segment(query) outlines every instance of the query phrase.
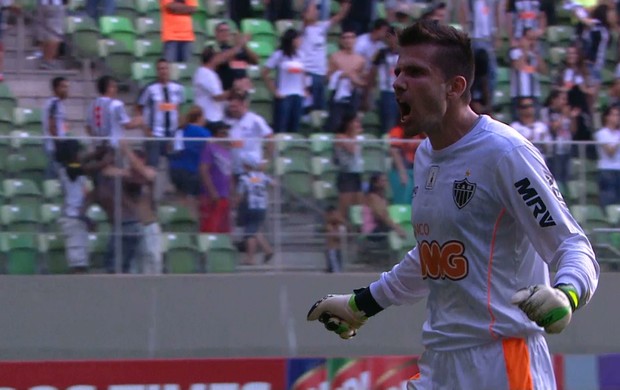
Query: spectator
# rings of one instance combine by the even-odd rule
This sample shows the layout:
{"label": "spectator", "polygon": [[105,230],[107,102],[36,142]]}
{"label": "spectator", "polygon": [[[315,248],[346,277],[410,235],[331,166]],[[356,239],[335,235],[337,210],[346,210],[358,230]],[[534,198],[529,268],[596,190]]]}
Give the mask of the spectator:
{"label": "spectator", "polygon": [[154,140],[145,142],[146,160],[148,165],[156,168],[159,167],[160,156],[168,154],[168,143],[163,140],[163,138],[171,138],[178,127],[179,109],[179,105],[185,101],[184,90],[183,86],[177,83],[170,81],[169,64],[164,58],[157,61],[157,80],[147,85],[140,93],[137,102],[137,106],[138,114],[145,118],[149,118],[146,124],[145,136]]}
{"label": "spectator", "polygon": [[[3,25],[5,17],[7,11],[11,11],[14,13],[18,13],[21,9],[19,5],[14,4],[13,0],[2,0],[0,3],[0,25]],[[4,67],[4,47],[2,33],[3,35],[3,29],[0,29],[0,81],[1,83],[4,79],[3,71]]]}
{"label": "spectator", "polygon": [[[196,199],[200,195],[201,185],[199,173],[200,157],[206,143],[195,139],[206,139],[211,137],[211,132],[203,127],[204,122],[203,111],[199,106],[193,105],[185,116],[184,121],[176,132],[174,146],[174,152],[168,157],[169,165],[169,176],[177,191],[179,199],[182,204],[198,214],[198,209]],[[188,141],[184,139],[193,139]]]}
{"label": "spectator", "polygon": [[[483,101],[483,113],[489,113],[493,103],[492,99],[495,90],[497,75],[497,66],[496,51],[501,47],[502,43],[501,36],[498,32],[501,25],[502,17],[499,1],[493,0],[470,0],[461,2],[460,11],[461,26],[468,32],[472,42],[472,48],[476,56],[476,65],[475,67],[476,73],[474,81],[475,84],[479,77],[485,77],[486,82],[484,82],[488,87],[488,95],[480,95],[481,89],[484,93],[484,88],[478,88],[478,96],[481,96]],[[486,72],[478,71],[481,66]],[[477,101],[481,101],[480,97]]]}
{"label": "spectator", "polygon": [[354,205],[360,204],[362,196],[362,176],[363,168],[362,145],[356,137],[362,133],[361,123],[356,114],[350,113],[343,117],[334,144],[334,163],[339,169],[337,177],[338,201],[340,214],[344,216],[349,216],[349,208]]}
{"label": "spectator", "polygon": [[252,8],[250,0],[228,0],[228,8],[230,19],[234,21],[240,27],[242,19],[251,18],[252,16]]}
{"label": "spectator", "polygon": [[349,11],[351,4],[350,0],[343,2],[338,13],[330,19],[326,21],[319,21],[319,12],[316,0],[309,0],[306,4],[302,13],[304,25],[302,42],[300,48],[306,73],[311,78],[310,91],[312,98],[312,110],[325,110],[325,89],[327,70],[327,36],[330,28],[341,21]]}
{"label": "spectator", "polygon": [[413,176],[413,170],[416,151],[421,141],[426,137],[423,135],[418,135],[413,138],[409,138],[405,137],[404,131],[400,124],[391,129],[389,134],[390,142],[390,156],[392,159],[392,168],[389,173],[389,180],[392,191],[392,202],[395,204],[411,204],[414,185]]}
{"label": "spectator", "polygon": [[[341,26],[343,31],[351,31],[355,32],[356,36],[367,33],[374,14],[376,0],[355,0],[355,5],[343,20]],[[330,0],[335,1],[337,0]]]}
{"label": "spectator", "polygon": [[346,222],[339,212],[337,208],[333,206],[329,206],[325,212],[326,244],[327,248],[326,252],[327,272],[332,273],[337,273],[342,272],[343,268],[342,259],[342,249],[343,243],[346,239],[347,230],[346,226]]}
{"label": "spectator", "polygon": [[273,23],[279,20],[289,20],[294,18],[292,6],[292,2],[289,0],[266,0],[266,17],[264,17]]}
{"label": "spectator", "polygon": [[[571,127],[571,132],[573,135],[573,141],[592,141],[592,131],[593,123],[592,116],[589,112],[588,104],[583,94],[573,88],[568,93],[568,103],[570,107]],[[597,159],[597,153],[595,145],[590,144],[584,145],[573,144],[573,157],[584,158],[592,160]]]}
{"label": "spectator", "polygon": [[602,207],[620,203],[620,108],[616,107],[607,107],[603,113],[603,121],[604,127],[595,133],[594,137],[599,144],[597,145],[599,157],[598,165],[599,173],[600,201]]}
{"label": "spectator", "polygon": [[395,223],[390,217],[388,210],[388,202],[385,195],[388,183],[386,176],[382,173],[374,173],[370,178],[368,191],[365,197],[362,209],[362,217],[363,221],[362,228],[362,233],[367,235],[368,240],[375,242],[387,242],[388,234],[391,231],[395,231],[400,237],[405,238],[406,234],[402,227]]}
{"label": "spectator", "polygon": [[585,60],[578,46],[572,45],[567,49],[566,56],[564,63],[558,74],[556,84],[566,91],[569,91],[575,88],[574,94],[583,94],[583,98],[588,102],[588,106],[591,107],[594,102],[594,96],[593,94],[595,90],[592,86],[592,81],[590,80],[589,73]]}
{"label": "spectator", "polygon": [[228,136],[229,126],[223,122],[211,124],[210,128],[215,139],[207,143],[203,150],[199,169],[202,187],[202,193],[200,203],[200,231],[210,233],[230,233],[231,229],[230,216],[230,199],[232,184],[232,158]]}
{"label": "spectator", "polygon": [[378,105],[382,131],[385,132],[389,131],[396,123],[399,111],[394,90],[392,86],[396,79],[394,71],[398,60],[398,44],[396,30],[391,26],[386,36],[387,47],[379,50],[373,60],[367,83],[367,94],[373,96],[372,90],[376,83],[377,74],[379,77],[379,85],[380,93]]}
{"label": "spectator", "polygon": [[[354,53],[361,55],[364,59],[366,68],[370,68],[373,60],[379,50],[385,48],[385,41],[390,25],[385,19],[378,19],[373,22],[372,31],[358,36],[354,43],[353,49]],[[343,29],[343,39],[346,32],[348,38],[352,35],[354,39],[358,35],[354,30],[348,29],[350,30]],[[343,42],[341,42],[341,50],[343,47]]]}
{"label": "spectator", "polygon": [[64,38],[65,18],[65,6],[62,0],[38,0],[36,12],[37,40],[41,43],[42,51],[42,60],[39,66],[40,69],[55,69],[55,61],[59,53],[59,47]]}
{"label": "spectator", "polygon": [[64,137],[68,131],[68,126],[64,102],[67,99],[69,91],[69,82],[63,77],[56,77],[51,81],[51,86],[54,96],[48,99],[45,103],[42,116],[43,134],[47,137],[45,141],[45,150],[48,157],[48,165],[46,171],[46,176],[48,179],[55,178],[57,174],[56,170],[55,155],[55,143],[56,139]]}
{"label": "spectator", "polygon": [[[293,29],[287,29],[281,39],[280,49],[273,53],[265,63],[262,72],[262,77],[275,99],[273,106],[274,112],[274,132],[298,132],[302,111],[303,99],[306,93],[305,88],[305,70],[299,49],[301,42],[299,32]],[[277,78],[275,84],[269,76],[270,72],[275,70]]]}
{"label": "spectator", "polygon": [[193,28],[192,15],[196,12],[198,5],[197,0],[161,0],[161,30],[162,42],[164,42],[164,56],[168,62],[174,62],[183,63],[188,62],[191,57],[192,49],[192,43],[195,39]]}
{"label": "spectator", "polygon": [[521,98],[518,102],[518,119],[510,125],[524,137],[538,147],[544,155],[547,155],[549,145],[543,144],[551,139],[547,125],[536,118],[536,106],[534,100],[531,98]]}
{"label": "spectator", "polygon": [[448,10],[446,2],[438,2],[431,5],[429,9],[422,15],[422,20],[432,20],[441,23],[445,23],[449,22],[448,15]]}
{"label": "spectator", "polygon": [[610,34],[609,30],[615,23],[615,15],[607,4],[602,4],[595,7],[592,11],[589,18],[585,18],[581,20],[577,27],[577,33],[582,50],[585,55],[586,62],[591,79],[593,88],[593,96],[597,96],[602,80],[602,73],[605,63],[606,52],[610,39]]}
{"label": "spectator", "polygon": [[553,175],[561,188],[566,189],[569,176],[570,152],[571,150],[570,143],[572,139],[570,113],[570,107],[568,106],[567,93],[561,90],[556,89],[551,91],[545,103],[545,106],[541,112],[541,116],[543,123],[547,124],[550,132],[551,140],[555,142],[552,147],[553,151],[547,160],[547,165]]}
{"label": "spectator", "polygon": [[86,12],[88,16],[95,20],[95,22],[98,22],[99,18],[103,16],[111,16],[115,14],[116,8],[116,0],[86,0]]}
{"label": "spectator", "polygon": [[[118,259],[121,272],[126,273],[133,272],[137,269],[136,258],[140,255],[141,243],[145,235],[143,210],[151,208],[153,204],[150,191],[144,191],[145,185],[153,182],[157,174],[155,170],[145,164],[143,151],[133,150],[124,142],[120,142],[120,149],[122,156],[128,161],[128,167],[121,167],[110,160],[111,151],[102,159],[111,161],[96,175],[95,200],[101,206],[112,226],[112,230],[108,244],[108,249],[104,265],[108,273],[114,273]],[[121,199],[116,198],[117,193],[121,193]],[[116,209],[118,203],[120,210]]]}
{"label": "spectator", "polygon": [[353,52],[353,48],[355,43],[355,33],[351,31],[343,31],[341,35],[341,50],[333,53],[329,60],[329,67],[328,72],[330,96],[329,102],[329,112],[326,130],[333,133],[341,123],[344,117],[356,114],[359,110],[362,98],[362,90],[366,86],[365,61],[362,56]]}
{"label": "spectator", "polygon": [[131,120],[126,112],[124,103],[117,98],[118,88],[116,80],[110,76],[102,76],[97,81],[97,90],[100,95],[91,104],[87,113],[86,124],[86,131],[90,136],[97,137],[108,137],[108,140],[98,140],[94,143],[99,146],[107,146],[118,147],[118,142],[123,136],[124,130],[134,129],[143,127],[144,125],[141,115]]}
{"label": "spectator", "polygon": [[[194,74],[193,81],[194,99],[196,104],[202,108],[206,121],[208,127],[208,122],[221,122],[224,117],[224,104],[229,95],[232,90],[225,90],[221,80],[215,70],[217,66],[227,61],[246,44],[249,37],[245,35],[239,35],[237,45],[223,52],[218,53],[211,47],[205,48],[202,55],[203,66],[199,67]],[[245,78],[243,79],[238,79],[233,82],[233,88],[244,90],[249,90],[249,79]]]}
{"label": "spectator", "polygon": [[64,237],[67,262],[71,273],[87,273],[89,268],[88,239],[88,234],[92,226],[86,215],[86,211],[89,205],[90,196],[87,186],[87,179],[80,163],[80,146],[78,140],[67,140],[57,145],[57,156],[61,165],[58,170],[58,174],[63,194],[63,204],[59,224]]}
{"label": "spectator", "polygon": [[[229,58],[225,57],[220,60],[220,64],[216,68],[216,72],[221,80],[223,89],[226,91],[232,89],[234,81],[239,80],[247,80],[244,82],[249,84],[247,71],[248,65],[254,65],[259,63],[259,56],[248,47],[246,42],[241,48],[232,52]],[[229,49],[237,49],[237,47],[231,45],[230,36],[230,25],[226,22],[219,22],[215,28],[215,33],[216,47],[220,53],[227,53]],[[241,42],[245,42],[246,38],[242,37]],[[240,42],[238,37],[236,43]]]}
{"label": "spectator", "polygon": [[252,155],[257,160],[264,161],[264,148],[268,158],[271,159],[274,149],[274,142],[263,142],[271,139],[273,135],[273,131],[262,117],[249,110],[249,101],[248,94],[236,92],[230,95],[228,110],[228,114],[226,121],[231,127],[230,132],[230,136],[233,141],[233,172],[235,176],[239,176],[244,172],[242,162],[243,158],[248,155]]}
{"label": "spectator", "polygon": [[488,65],[489,64],[487,51],[483,49],[476,49],[474,52],[475,67],[474,72],[474,80],[471,89],[471,95],[472,97],[470,105],[473,111],[479,114],[491,114],[493,107],[492,103],[491,84]]}
{"label": "spectator", "polygon": [[538,110],[541,93],[540,82],[540,73],[546,73],[546,64],[535,49],[536,39],[535,30],[526,28],[523,35],[519,41],[519,46],[511,49],[510,54],[511,64],[512,68],[510,81],[511,85],[512,111],[513,120],[516,116],[516,106],[520,98],[526,97],[533,99]]}
{"label": "spectator", "polygon": [[273,249],[261,231],[263,225],[265,220],[268,203],[268,186],[274,184],[272,179],[263,172],[264,168],[263,162],[251,154],[246,154],[243,159],[243,164],[245,171],[239,178],[237,189],[237,194],[239,198],[238,216],[239,220],[239,225],[243,227],[244,233],[246,252],[246,258],[244,262],[247,265],[256,265],[255,257],[258,247],[264,252],[264,263],[269,262],[273,255]]}
{"label": "spectator", "polygon": [[506,4],[508,30],[511,46],[515,46],[519,45],[519,41],[526,35],[528,29],[531,31],[531,39],[536,41],[544,36],[547,25],[546,16],[543,5],[540,0],[508,0]]}

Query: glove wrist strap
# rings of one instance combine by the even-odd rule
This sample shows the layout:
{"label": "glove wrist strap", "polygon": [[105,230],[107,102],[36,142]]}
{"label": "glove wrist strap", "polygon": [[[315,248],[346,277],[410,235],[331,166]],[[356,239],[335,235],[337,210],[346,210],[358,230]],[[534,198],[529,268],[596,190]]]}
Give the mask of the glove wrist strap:
{"label": "glove wrist strap", "polygon": [[353,302],[358,310],[363,312],[366,317],[371,317],[380,312],[384,310],[376,301],[372,295],[369,287],[354,290],[354,298]]}
{"label": "glove wrist strap", "polygon": [[573,312],[578,308],[579,304],[579,296],[578,296],[576,288],[572,285],[568,284],[559,284],[554,287],[561,291],[567,296],[571,306],[572,312]]}

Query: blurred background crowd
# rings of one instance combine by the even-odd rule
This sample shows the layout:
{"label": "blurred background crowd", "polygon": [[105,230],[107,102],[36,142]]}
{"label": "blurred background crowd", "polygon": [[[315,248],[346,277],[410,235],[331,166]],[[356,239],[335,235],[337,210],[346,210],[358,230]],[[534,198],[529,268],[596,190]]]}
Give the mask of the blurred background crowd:
{"label": "blurred background crowd", "polygon": [[416,243],[410,220],[415,151],[424,136],[405,140],[392,85],[398,54],[398,32],[417,19],[431,19],[470,33],[476,65],[471,108],[507,123],[540,148],[574,215],[590,234],[602,261],[614,270],[620,258],[620,234],[615,230],[620,218],[620,80],[618,25],[619,1],[489,0],[446,1],[376,0],[160,0],[41,0],[35,1],[3,0],[0,19],[3,44],[0,49],[0,115],[2,158],[2,271],[9,273],[123,272],[146,273],[230,272],[236,270],[303,269],[337,272],[391,264]]}

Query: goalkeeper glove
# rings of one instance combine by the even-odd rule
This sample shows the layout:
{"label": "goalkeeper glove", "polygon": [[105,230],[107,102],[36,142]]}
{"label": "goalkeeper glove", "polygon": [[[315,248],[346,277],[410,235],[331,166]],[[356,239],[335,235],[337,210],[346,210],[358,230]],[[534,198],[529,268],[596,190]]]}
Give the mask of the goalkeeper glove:
{"label": "goalkeeper glove", "polygon": [[512,303],[516,305],[533,321],[538,325],[544,328],[547,333],[560,333],[569,323],[573,313],[578,306],[578,295],[574,286],[566,284],[561,284],[553,288],[546,285],[537,285],[528,287],[517,291],[512,298]]}
{"label": "goalkeeper glove", "polygon": [[317,320],[323,324],[327,330],[332,331],[339,335],[343,339],[349,339],[353,337],[357,334],[357,330],[366,322],[368,318],[382,310],[370,293],[370,288],[354,290],[354,294],[338,295],[328,295],[318,301],[312,306],[307,315],[307,321],[313,321]]}

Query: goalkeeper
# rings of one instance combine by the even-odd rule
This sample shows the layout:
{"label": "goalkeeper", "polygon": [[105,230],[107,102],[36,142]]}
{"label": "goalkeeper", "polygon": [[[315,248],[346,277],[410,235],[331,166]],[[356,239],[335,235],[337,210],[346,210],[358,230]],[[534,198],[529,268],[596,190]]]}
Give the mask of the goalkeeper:
{"label": "goalkeeper", "polygon": [[[552,365],[544,334],[562,332],[580,307],[587,303],[597,287],[599,268],[592,249],[583,231],[572,217],[540,152],[514,129],[487,116],[478,116],[469,107],[474,62],[469,37],[454,28],[428,21],[421,21],[405,29],[399,37],[400,55],[395,69],[396,79],[393,85],[401,115],[401,123],[408,138],[423,132],[428,136],[416,152],[412,206],[412,223],[415,228],[417,244],[400,263],[369,286],[345,295],[328,295],[313,306],[308,314],[308,320],[317,320],[344,339],[354,336],[367,320],[392,305],[411,304],[427,296],[427,318],[423,328],[424,352],[419,362],[420,375],[408,382],[408,389],[432,390],[552,390],[556,388]],[[549,279],[549,267],[556,271],[552,283]]]}

